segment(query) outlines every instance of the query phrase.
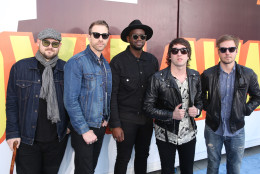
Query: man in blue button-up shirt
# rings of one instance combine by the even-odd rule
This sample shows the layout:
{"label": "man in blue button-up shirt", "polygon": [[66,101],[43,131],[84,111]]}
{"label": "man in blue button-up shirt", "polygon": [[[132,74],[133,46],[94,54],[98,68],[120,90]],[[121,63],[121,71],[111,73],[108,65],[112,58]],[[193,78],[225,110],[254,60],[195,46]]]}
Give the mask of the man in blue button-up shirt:
{"label": "man in blue button-up shirt", "polygon": [[71,144],[75,151],[75,174],[84,173],[90,174],[94,173],[95,168],[97,164],[98,158],[101,148],[106,127],[109,119],[110,107],[110,102],[112,86],[112,77],[110,68],[108,63],[103,56],[102,53],[108,42],[109,38],[109,25],[104,21],[96,21],[91,24],[89,28],[89,44],[85,50],[72,57],[66,64],[64,70],[64,103],[69,115],[73,129],[71,135]]}
{"label": "man in blue button-up shirt", "polygon": [[[216,174],[218,173],[221,157],[221,151],[224,144],[225,146],[227,157],[227,173],[239,174],[244,151],[245,137],[244,125],[245,125],[244,117],[250,115],[260,103],[260,90],[256,75],[252,69],[243,66],[236,63],[235,59],[238,52],[237,50],[239,45],[239,38],[229,35],[224,35],[217,40],[218,53],[220,58],[220,62],[219,64],[204,71],[201,78],[202,86],[203,109],[207,112],[206,116],[205,137],[208,155],[208,161],[207,174]],[[247,94],[249,94],[250,98],[247,102]]]}

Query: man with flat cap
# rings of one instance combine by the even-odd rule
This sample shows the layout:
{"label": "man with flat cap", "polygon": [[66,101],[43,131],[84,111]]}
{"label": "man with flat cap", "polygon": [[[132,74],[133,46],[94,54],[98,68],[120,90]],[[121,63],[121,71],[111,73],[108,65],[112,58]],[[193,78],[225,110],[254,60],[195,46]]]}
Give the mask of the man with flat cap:
{"label": "man with flat cap", "polygon": [[134,20],[121,32],[121,38],[124,42],[128,42],[130,44],[126,49],[126,50],[120,53],[113,58],[110,64],[112,72],[112,83],[111,106],[111,116],[109,124],[114,138],[117,144],[117,156],[114,171],[115,174],[119,174],[126,173],[129,160],[130,160],[133,147],[135,147],[135,156],[134,169],[136,174],[142,174],[146,173],[147,167],[147,159],[149,155],[149,149],[153,128],[153,124],[152,120],[144,115],[143,109],[143,101],[147,86],[149,77],[157,71],[159,66],[156,57],[149,53],[143,51],[144,43],[151,38],[153,34],[153,30],[148,26],[142,24],[140,20]]}
{"label": "man with flat cap", "polygon": [[57,174],[67,145],[67,138],[68,116],[65,110],[63,102],[63,75],[64,77],[63,69],[65,62],[58,58],[58,54],[61,44],[61,34],[55,30],[49,28],[39,32],[37,43],[39,48],[38,51],[34,57],[23,59],[15,63],[12,67],[10,73],[7,90],[6,105],[6,114],[7,118],[6,125],[6,140],[11,150],[13,150],[13,145],[16,140],[18,143],[17,147],[18,147],[16,159],[16,168],[17,174]]}

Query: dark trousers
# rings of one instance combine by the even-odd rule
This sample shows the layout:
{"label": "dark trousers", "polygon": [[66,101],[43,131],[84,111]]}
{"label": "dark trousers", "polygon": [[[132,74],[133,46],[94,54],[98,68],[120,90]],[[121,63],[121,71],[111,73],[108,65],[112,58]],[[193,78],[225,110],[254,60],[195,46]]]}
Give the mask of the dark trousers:
{"label": "dark trousers", "polygon": [[124,141],[122,142],[117,142],[117,156],[114,171],[115,174],[125,174],[127,170],[127,166],[129,161],[130,160],[133,147],[135,144],[135,157],[134,166],[135,174],[145,174],[147,169],[147,159],[149,155],[149,148],[151,140],[151,138],[153,130],[153,125],[152,120],[150,120],[144,125],[140,125],[127,122],[121,122],[121,128],[123,129],[124,133]]}
{"label": "dark trousers", "polygon": [[57,174],[62,160],[63,158],[67,143],[68,137],[67,135],[61,142],[56,141],[50,142],[44,143],[46,142],[36,142],[35,141],[33,145],[29,145],[22,143],[21,143],[17,151],[16,162],[16,168],[17,174]]}
{"label": "dark trousers", "polygon": [[75,165],[75,169],[74,173],[77,174],[93,174],[95,170],[102,145],[103,140],[105,132],[106,127],[103,127],[99,128],[91,128],[89,129],[93,130],[98,139],[98,141],[92,144],[88,144],[84,141],[83,137],[73,130],[72,129],[71,136],[71,144],[74,149],[75,153],[75,159],[74,161]]}
{"label": "dark trousers", "polygon": [[176,150],[178,150],[179,157],[180,167],[181,174],[193,174],[193,167],[195,151],[196,139],[191,140],[191,141],[181,145],[174,145],[174,144],[156,139],[156,143],[158,148],[159,153],[161,162],[161,173],[164,174],[173,174],[174,172]]}

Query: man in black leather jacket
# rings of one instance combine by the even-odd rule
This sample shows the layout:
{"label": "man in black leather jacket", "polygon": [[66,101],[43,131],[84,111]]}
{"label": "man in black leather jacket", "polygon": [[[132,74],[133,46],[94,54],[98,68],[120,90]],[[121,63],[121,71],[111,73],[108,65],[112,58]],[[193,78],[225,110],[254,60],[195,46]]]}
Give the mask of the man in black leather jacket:
{"label": "man in black leather jacket", "polygon": [[167,60],[168,67],[156,73],[152,76],[150,85],[148,87],[144,104],[144,109],[149,116],[155,119],[154,125],[155,129],[156,143],[157,144],[161,161],[162,172],[163,174],[174,173],[175,154],[177,149],[178,150],[180,162],[180,167],[181,173],[188,174],[193,174],[193,167],[196,139],[196,132],[197,134],[196,124],[194,118],[199,116],[202,108],[200,75],[197,71],[187,68],[188,62],[191,56],[191,48],[189,42],[182,38],[176,38],[169,45]]}
{"label": "man in black leather jacket", "polygon": [[[239,43],[239,38],[231,35],[223,35],[217,41],[218,53],[220,58],[220,62],[219,64],[204,71],[201,77],[202,83],[202,88],[203,108],[206,112],[206,116],[205,137],[208,155],[208,161],[207,174],[213,174],[218,173],[221,156],[221,150],[224,143],[227,156],[227,173],[233,173],[237,174],[240,173],[241,160],[242,160],[244,151],[245,137],[244,124],[245,126],[244,116],[249,116],[260,103],[260,90],[256,75],[252,69],[240,65],[235,62],[235,58],[237,54],[237,50]],[[250,97],[246,103],[248,93]]]}

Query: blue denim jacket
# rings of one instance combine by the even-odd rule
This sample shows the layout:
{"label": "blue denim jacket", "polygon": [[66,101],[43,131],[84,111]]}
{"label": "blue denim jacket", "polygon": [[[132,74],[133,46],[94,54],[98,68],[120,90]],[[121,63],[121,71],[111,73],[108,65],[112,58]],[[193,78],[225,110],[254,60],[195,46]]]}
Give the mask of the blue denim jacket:
{"label": "blue denim jacket", "polygon": [[[35,134],[37,123],[38,114],[39,98],[41,86],[41,76],[40,69],[38,69],[38,62],[35,57],[27,58],[19,61],[12,66],[10,73],[8,84],[6,102],[6,114],[7,118],[6,127],[6,139],[16,138],[20,137],[22,142],[26,144],[32,145],[34,141]],[[59,110],[60,116],[60,120],[57,124],[57,132],[59,140],[60,141],[65,137],[68,124],[69,117],[65,110],[63,102],[64,74],[63,69],[65,62],[61,60],[58,60],[53,72]]]}
{"label": "blue denim jacket", "polygon": [[[88,45],[86,49],[72,57],[66,64],[64,68],[64,103],[70,117],[71,124],[75,130],[80,135],[88,131],[89,131],[89,127],[93,127],[97,128],[101,127],[103,116],[103,103],[104,105],[102,82],[102,67],[99,65],[95,55]],[[107,74],[107,101],[108,117],[107,122],[110,116],[110,104],[112,85],[112,76],[110,67],[108,63],[101,54],[101,59],[103,59]]]}

